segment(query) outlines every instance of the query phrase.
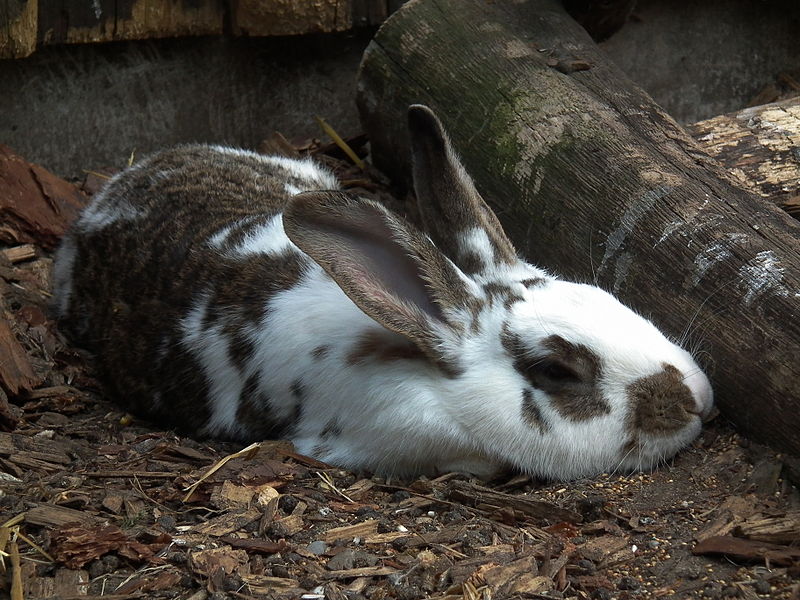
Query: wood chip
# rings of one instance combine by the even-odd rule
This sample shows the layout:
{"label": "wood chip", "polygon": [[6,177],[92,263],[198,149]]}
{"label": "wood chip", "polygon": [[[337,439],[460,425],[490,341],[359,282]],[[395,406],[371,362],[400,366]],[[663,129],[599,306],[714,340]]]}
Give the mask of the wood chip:
{"label": "wood chip", "polygon": [[28,162],[0,143],[0,188],[4,189],[0,197],[0,241],[7,243],[35,243],[46,249],[53,250],[69,225],[87,201],[86,197],[72,184],[52,174],[40,166]]}
{"label": "wood chip", "polygon": [[607,566],[630,559],[632,555],[630,548],[630,541],[626,538],[619,537],[611,535],[606,535],[592,539],[587,542],[578,549],[578,553],[584,558],[592,561],[597,565]]}
{"label": "wood chip", "polygon": [[36,247],[32,244],[26,244],[9,248],[0,251],[7,260],[13,264],[31,259],[36,257]]}
{"label": "wood chip", "polygon": [[796,544],[800,539],[800,510],[794,510],[780,516],[753,517],[749,518],[735,528],[734,532],[736,535],[759,541],[780,544]]}
{"label": "wood chip", "polygon": [[301,516],[297,515],[289,515],[289,516],[276,520],[272,523],[272,527],[276,535],[283,537],[290,537],[303,530],[304,526],[304,522]]}
{"label": "wood chip", "polygon": [[153,549],[131,538],[115,525],[86,525],[78,524],[63,526],[55,530],[52,537],[51,551],[55,560],[64,564],[71,569],[77,569],[91,561],[111,552],[115,552],[135,562],[141,562],[149,560],[159,560],[154,557]]}
{"label": "wood chip", "polygon": [[3,358],[0,362],[0,384],[12,395],[16,395],[23,391],[30,391],[39,383],[40,379],[34,372],[27,354],[4,318],[0,314],[0,354]]}
{"label": "wood chip", "polygon": [[397,572],[398,570],[392,567],[386,567],[376,566],[333,571],[324,573],[323,576],[328,579],[345,579],[357,577],[373,577],[390,575]]}
{"label": "wood chip", "polygon": [[242,579],[246,584],[246,588],[248,592],[248,597],[252,597],[252,594],[267,595],[271,598],[275,592],[287,592],[295,590],[299,590],[299,583],[296,579],[288,578],[274,577],[259,575],[243,575]]}
{"label": "wood chip", "polygon": [[272,554],[281,553],[289,550],[290,546],[283,540],[279,540],[277,543],[262,539],[254,538],[250,539],[246,538],[237,538],[226,536],[222,536],[219,540],[235,548],[242,549],[252,553],[267,554]]}
{"label": "wood chip", "polygon": [[694,555],[720,554],[728,556],[734,559],[760,562],[765,561],[771,564],[784,566],[789,565],[796,561],[800,560],[800,548],[767,543],[754,540],[749,540],[728,536],[714,536],[698,542],[692,550]]}
{"label": "wood chip", "polygon": [[322,538],[327,543],[331,543],[338,539],[351,539],[357,537],[367,537],[377,532],[378,520],[368,520],[352,525],[334,528],[326,531]]}
{"label": "wood chip", "polygon": [[34,525],[49,527],[57,527],[72,523],[79,523],[87,525],[94,525],[104,522],[100,518],[78,510],[51,504],[41,504],[25,512],[25,522]]}
{"label": "wood chip", "polygon": [[582,516],[574,511],[562,508],[552,503],[536,500],[526,496],[509,494],[497,491],[467,482],[455,481],[450,483],[451,497],[465,503],[476,505],[486,504],[498,508],[510,508],[519,513],[524,517],[530,517],[549,520],[553,523],[564,521],[576,523],[582,521]]}
{"label": "wood chip", "polygon": [[259,518],[262,514],[257,508],[253,507],[245,510],[234,511],[220,515],[198,525],[193,526],[190,531],[193,533],[207,535],[215,537],[223,536],[239,530],[243,527]]}

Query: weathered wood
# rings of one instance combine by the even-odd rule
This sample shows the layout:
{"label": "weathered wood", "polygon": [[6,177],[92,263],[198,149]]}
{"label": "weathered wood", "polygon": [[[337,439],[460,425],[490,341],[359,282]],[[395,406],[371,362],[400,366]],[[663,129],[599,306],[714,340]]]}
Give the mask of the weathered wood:
{"label": "weathered wood", "polygon": [[196,0],[192,2],[165,2],[161,0],[84,0],[77,2],[72,0],[50,1],[45,2],[39,1],[38,41],[42,44],[103,42],[101,41],[170,37],[185,35],[210,35],[222,33],[224,2],[220,0]]}
{"label": "weathered wood", "polygon": [[379,24],[386,18],[388,11],[387,1],[361,0],[323,0],[309,1],[287,0],[272,0],[268,3],[261,0],[239,0],[231,5],[234,33],[252,36],[293,35],[311,33],[346,31],[360,26]]}
{"label": "weathered wood", "polygon": [[398,177],[408,172],[408,155],[404,113],[411,102],[427,103],[440,115],[467,167],[524,256],[571,279],[596,281],[648,316],[677,339],[688,333],[688,341],[711,372],[719,408],[746,433],[788,451],[800,454],[800,252],[800,223],[742,188],[737,180],[701,151],[682,128],[605,58],[585,32],[552,0],[485,3],[479,0],[411,0],[384,24],[365,53],[360,73],[358,104],[378,166]]}
{"label": "weathered wood", "polygon": [[19,58],[27,56],[35,50],[37,41],[37,34],[38,0],[0,0],[0,58]]}
{"label": "weathered wood", "polygon": [[87,201],[86,197],[72,184],[54,175],[40,166],[26,161],[7,147],[0,143],[0,189],[4,190],[0,197],[0,243],[11,244],[32,243],[49,250],[53,250],[69,225]]}
{"label": "weathered wood", "polygon": [[450,485],[450,497],[460,502],[473,503],[477,506],[485,505],[500,508],[513,509],[521,518],[530,517],[542,520],[548,520],[552,523],[563,522],[579,523],[583,517],[577,512],[563,508],[552,503],[534,499],[527,496],[504,493],[481,486],[467,482],[454,481]]}
{"label": "weathered wood", "polygon": [[30,391],[40,380],[34,372],[27,354],[19,342],[15,334],[9,326],[4,313],[0,310],[0,389],[5,389],[12,395],[16,395],[22,391]]}
{"label": "weathered wood", "polygon": [[749,108],[733,113],[719,116],[690,125],[688,130],[701,147],[736,176],[741,183],[796,217],[800,219],[800,97],[779,102]]}
{"label": "weathered wood", "polygon": [[[0,59],[29,56],[40,45],[67,43],[85,43],[184,36],[219,35],[229,32],[235,35],[258,36],[291,35],[328,32],[339,32],[381,23],[391,10],[392,2],[385,0],[197,0],[190,1],[136,0],[0,0]],[[226,16],[230,14],[230,24],[226,27]]]}
{"label": "weathered wood", "polygon": [[765,516],[751,517],[735,529],[736,534],[755,540],[779,544],[793,544],[800,540],[800,510],[794,510],[780,516]]}
{"label": "weathered wood", "polygon": [[5,249],[0,252],[11,264],[27,261],[36,257],[36,247],[32,244],[25,244]]}
{"label": "weathered wood", "polygon": [[696,555],[719,554],[727,556],[737,560],[753,561],[758,562],[767,561],[773,565],[789,565],[800,559],[800,549],[787,546],[772,544],[755,540],[748,540],[727,536],[715,536],[697,543],[691,552]]}

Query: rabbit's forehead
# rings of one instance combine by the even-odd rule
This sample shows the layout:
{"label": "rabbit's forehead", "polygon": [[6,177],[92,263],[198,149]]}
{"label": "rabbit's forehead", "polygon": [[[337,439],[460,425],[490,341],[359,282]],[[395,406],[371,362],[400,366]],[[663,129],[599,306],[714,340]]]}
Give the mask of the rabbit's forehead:
{"label": "rabbit's forehead", "polygon": [[624,364],[627,369],[635,366],[637,371],[648,372],[658,368],[676,349],[653,324],[626,307],[609,294],[593,286],[551,280],[546,286],[532,290],[525,302],[517,303],[513,308],[513,315],[509,322],[510,327],[532,351],[549,354],[553,352],[553,344],[547,342],[555,336],[576,347],[585,348],[596,356],[598,362],[607,363],[611,366]]}

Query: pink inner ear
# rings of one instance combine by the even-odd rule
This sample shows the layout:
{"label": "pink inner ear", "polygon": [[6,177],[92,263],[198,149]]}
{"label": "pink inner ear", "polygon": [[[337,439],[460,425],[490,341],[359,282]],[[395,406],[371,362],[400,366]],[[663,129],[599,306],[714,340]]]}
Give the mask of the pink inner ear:
{"label": "pink inner ear", "polygon": [[338,272],[346,271],[354,287],[367,297],[377,302],[396,305],[398,299],[419,308],[422,312],[438,320],[444,318],[440,309],[433,301],[432,295],[421,275],[419,267],[406,248],[395,240],[395,234],[385,223],[381,214],[377,210],[371,209],[362,213],[360,221],[356,226],[324,227],[325,233],[335,239],[336,256],[332,257],[332,267]]}

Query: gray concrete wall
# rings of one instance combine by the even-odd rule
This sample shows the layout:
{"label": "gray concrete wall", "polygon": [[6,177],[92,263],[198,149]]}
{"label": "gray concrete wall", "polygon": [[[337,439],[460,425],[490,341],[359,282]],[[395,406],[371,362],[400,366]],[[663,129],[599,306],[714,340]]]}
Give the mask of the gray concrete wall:
{"label": "gray concrete wall", "polygon": [[0,140],[33,162],[38,162],[62,176],[79,175],[82,169],[124,164],[133,150],[139,155],[179,142],[204,141],[253,147],[275,129],[289,136],[322,136],[312,116],[319,114],[344,135],[360,130],[354,102],[356,69],[370,34],[356,35],[260,39],[234,39],[204,38],[43,48],[27,59],[0,61]]}

